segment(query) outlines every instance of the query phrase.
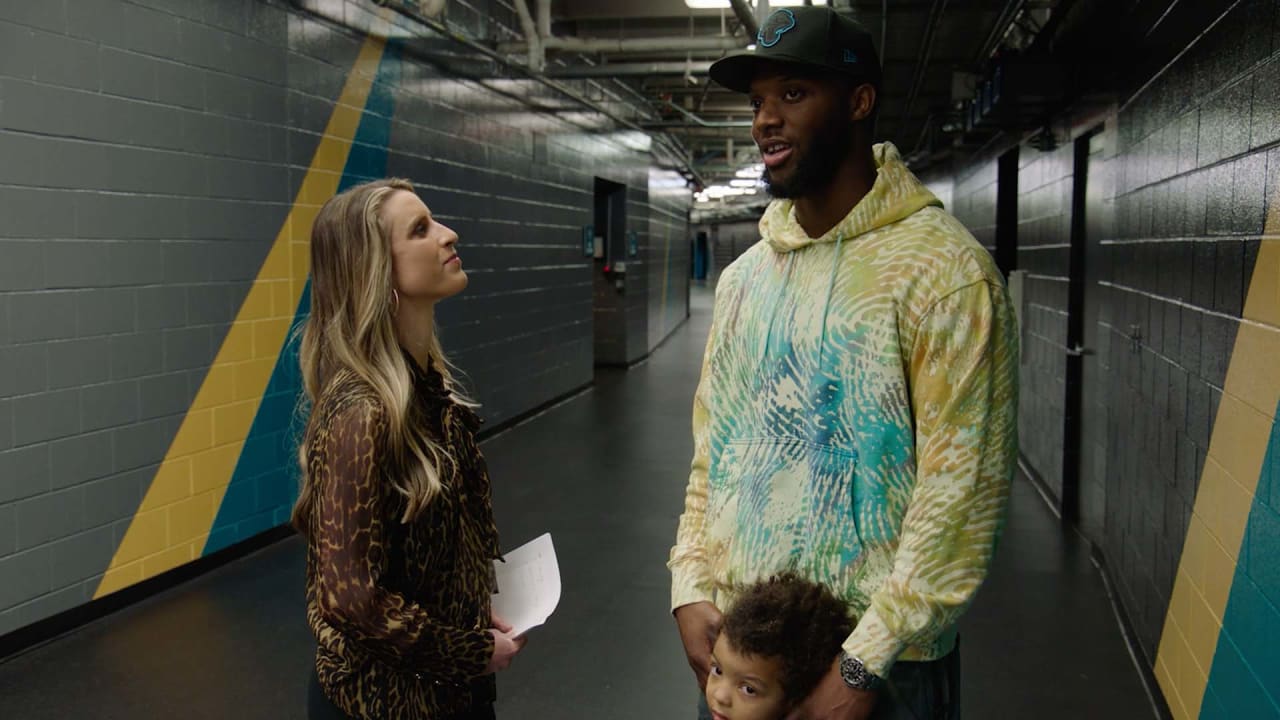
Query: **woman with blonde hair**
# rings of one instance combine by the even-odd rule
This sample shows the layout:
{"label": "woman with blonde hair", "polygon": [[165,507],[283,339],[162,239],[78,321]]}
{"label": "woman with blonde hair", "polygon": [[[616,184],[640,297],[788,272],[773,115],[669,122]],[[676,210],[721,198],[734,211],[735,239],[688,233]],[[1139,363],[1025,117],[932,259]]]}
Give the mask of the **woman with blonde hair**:
{"label": "woman with blonde hair", "polygon": [[308,717],[373,720],[494,718],[495,672],[506,667],[525,642],[491,612],[492,560],[500,555],[487,471],[474,437],[480,419],[454,379],[434,331],[434,305],[466,288],[467,278],[456,250],[458,235],[435,219],[407,181],[391,179],[358,185],[327,201],[312,227],[310,315],[301,334],[300,363],[310,414],[300,449],[303,481],[292,524],[307,540],[307,620],[318,641],[308,705]]}

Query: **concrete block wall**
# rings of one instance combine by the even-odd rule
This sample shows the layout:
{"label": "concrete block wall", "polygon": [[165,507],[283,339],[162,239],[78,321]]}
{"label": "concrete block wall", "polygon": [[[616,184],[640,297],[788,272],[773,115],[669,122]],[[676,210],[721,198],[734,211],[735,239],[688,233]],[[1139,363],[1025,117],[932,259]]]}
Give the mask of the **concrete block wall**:
{"label": "concrete block wall", "polygon": [[[285,337],[305,303],[305,239],[311,216],[331,191],[373,176],[410,177],[438,217],[458,230],[472,286],[438,311],[444,344],[465,373],[490,423],[512,418],[592,380],[592,269],[581,253],[580,228],[590,222],[593,176],[616,177],[629,184],[635,216],[646,230],[655,214],[682,236],[688,199],[674,192],[650,204],[650,154],[611,132],[587,132],[418,60],[412,43],[384,45],[308,15],[279,0],[79,0],[74,3],[0,3],[0,433],[0,636],[283,523],[296,490],[292,444],[297,377]],[[652,294],[646,278],[620,320],[647,351],[650,317],[678,319],[688,313],[685,293]],[[507,23],[504,5],[477,1],[457,5],[489,23]],[[641,259],[652,255],[652,231],[641,233]]]}
{"label": "concrete block wall", "polygon": [[668,337],[688,316],[689,293],[692,274],[692,231],[689,224],[689,196],[679,175],[669,171],[655,169],[650,172],[648,187],[649,193],[649,220],[646,238],[641,238],[642,246],[649,249],[646,257],[648,285],[647,347],[652,349]]}
{"label": "concrete block wall", "polygon": [[[1280,496],[1276,496],[1280,337],[1280,126],[1276,122],[1280,90],[1280,4],[1270,0],[1224,3],[1206,26],[1193,29],[1170,65],[1135,85],[1092,139],[1086,203],[1091,269],[1085,293],[1097,306],[1084,317],[1096,342],[1096,376],[1086,373],[1080,487],[1081,527],[1100,549],[1162,697],[1176,718],[1280,718],[1280,660],[1263,638],[1280,634],[1280,578],[1275,560],[1280,549]],[[1062,492],[1065,351],[1073,163],[1070,141],[1048,154],[1023,144],[1020,152],[1017,262],[1027,272],[1020,430],[1023,458],[1053,492]],[[980,237],[994,235],[997,159],[1007,146],[956,168],[955,211]],[[1063,117],[1055,123],[1076,137],[1092,129],[1099,119]]]}
{"label": "concrete block wall", "polygon": [[[1017,188],[1017,269],[1025,271],[1021,334],[1022,342],[1019,430],[1021,452],[1056,497],[1061,497],[1063,452],[1062,426],[1067,338],[1067,299],[1073,165],[1073,146],[1068,142],[1052,152],[1041,152],[1026,148],[1018,155]],[[990,156],[962,168],[955,185],[952,211],[990,252],[996,252],[998,158]]]}
{"label": "concrete block wall", "polygon": [[712,260],[711,277],[715,277],[744,252],[761,240],[757,221],[737,221],[727,223],[699,226],[708,233]]}

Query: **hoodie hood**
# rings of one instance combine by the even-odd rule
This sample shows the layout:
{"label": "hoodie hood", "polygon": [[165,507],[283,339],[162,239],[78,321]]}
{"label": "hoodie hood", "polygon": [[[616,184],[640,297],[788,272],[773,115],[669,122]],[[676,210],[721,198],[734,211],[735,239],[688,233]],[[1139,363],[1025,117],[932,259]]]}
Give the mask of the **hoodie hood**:
{"label": "hoodie hood", "polygon": [[842,221],[818,238],[810,238],[797,221],[793,200],[773,200],[758,223],[761,235],[777,253],[788,253],[814,244],[829,243],[851,239],[873,230],[895,223],[928,206],[942,207],[942,203],[924,186],[904,164],[896,147],[887,142],[872,147],[878,174],[872,188]]}

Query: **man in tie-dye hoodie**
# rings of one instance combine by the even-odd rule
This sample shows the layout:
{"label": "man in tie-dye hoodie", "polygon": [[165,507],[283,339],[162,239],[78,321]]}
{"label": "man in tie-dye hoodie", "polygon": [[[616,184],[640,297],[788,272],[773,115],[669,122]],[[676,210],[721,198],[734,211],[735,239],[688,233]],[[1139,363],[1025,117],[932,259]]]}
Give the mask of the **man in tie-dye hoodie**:
{"label": "man in tie-dye hoodie", "polygon": [[[755,114],[752,131],[766,166],[764,180],[774,198],[759,224],[762,240],[722,272],[717,290],[712,327],[694,404],[695,453],[675,546],[671,549],[672,605],[690,663],[704,687],[721,610],[732,604],[735,592],[757,579],[788,569],[827,586],[846,602],[856,625],[828,674],[800,709],[804,717],[835,720],[959,718],[957,622],[985,577],[1002,526],[1016,454],[1017,344],[1014,314],[1001,276],[990,256],[906,167],[893,145],[870,143],[881,74],[869,34],[827,7],[776,10],[761,27],[756,51],[720,60],[710,70],[715,81],[748,94]],[[702,707],[701,716],[732,720],[751,704],[748,687],[733,707]]]}

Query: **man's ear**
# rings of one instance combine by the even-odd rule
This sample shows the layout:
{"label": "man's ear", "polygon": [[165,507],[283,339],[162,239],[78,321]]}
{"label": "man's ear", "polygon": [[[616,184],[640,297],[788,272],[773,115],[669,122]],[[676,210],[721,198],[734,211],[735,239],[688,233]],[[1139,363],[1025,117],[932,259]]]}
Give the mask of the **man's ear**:
{"label": "man's ear", "polygon": [[854,89],[850,96],[850,119],[855,122],[863,120],[872,114],[877,101],[877,95],[875,87],[870,84],[861,84]]}

